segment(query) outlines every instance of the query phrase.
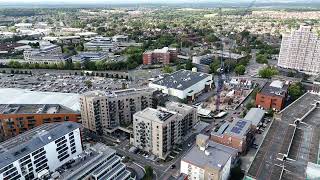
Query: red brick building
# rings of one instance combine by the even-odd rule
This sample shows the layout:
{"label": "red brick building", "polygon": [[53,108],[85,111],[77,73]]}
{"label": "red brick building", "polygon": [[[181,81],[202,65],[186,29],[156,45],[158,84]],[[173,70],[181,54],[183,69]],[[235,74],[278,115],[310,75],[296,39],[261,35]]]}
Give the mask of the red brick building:
{"label": "red brick building", "polygon": [[143,54],[143,63],[144,65],[159,64],[168,64],[173,61],[173,60],[177,58],[177,49],[175,48],[171,48],[165,47],[161,49],[156,49],[152,51],[148,51],[144,53]]}
{"label": "red brick building", "polygon": [[218,130],[211,133],[210,138],[213,141],[217,143],[225,145],[236,149],[241,153],[246,151],[247,147],[253,139],[254,133],[252,130],[252,125],[251,121],[243,120],[245,119],[239,119],[230,124],[226,123],[221,126]]}
{"label": "red brick building", "polygon": [[67,121],[80,122],[80,113],[74,111],[66,107],[60,105],[52,104],[0,104],[0,140],[4,140],[15,136],[35,127],[39,126],[46,123],[50,123]]}
{"label": "red brick building", "polygon": [[257,93],[256,98],[256,103],[255,103],[257,107],[262,108],[266,110],[272,109],[278,111],[279,111],[284,107],[286,98],[287,97],[288,85],[278,80],[277,80],[270,83],[268,83]]}

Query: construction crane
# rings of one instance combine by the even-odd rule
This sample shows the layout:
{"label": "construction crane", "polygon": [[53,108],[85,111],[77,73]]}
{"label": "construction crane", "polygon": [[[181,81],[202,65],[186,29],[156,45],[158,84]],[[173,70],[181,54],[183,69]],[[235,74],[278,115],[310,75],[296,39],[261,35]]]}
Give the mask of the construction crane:
{"label": "construction crane", "polygon": [[[219,112],[220,112],[220,103],[221,93],[223,88],[224,82],[223,76],[225,76],[225,78],[228,78],[225,67],[224,59],[223,54],[224,56],[224,48],[226,43],[224,38],[223,37],[220,37],[221,54],[220,59],[220,68],[217,69],[218,79],[216,91],[216,103],[215,101],[216,111]],[[220,27],[220,31],[221,33],[223,29],[222,22],[222,10],[220,7],[218,13],[219,19],[218,21],[220,24],[216,26]],[[255,4],[256,0],[253,0],[246,8],[244,12],[240,17],[241,18],[239,21],[241,20],[243,16],[247,14],[250,8]],[[231,59],[231,55],[230,53],[231,49],[229,49],[229,55]],[[233,47],[233,42],[231,42],[231,46],[229,47]],[[233,29],[233,25],[230,29],[232,30]],[[228,72],[230,69],[230,67],[227,68],[229,69]],[[222,32],[221,35],[222,36]]]}

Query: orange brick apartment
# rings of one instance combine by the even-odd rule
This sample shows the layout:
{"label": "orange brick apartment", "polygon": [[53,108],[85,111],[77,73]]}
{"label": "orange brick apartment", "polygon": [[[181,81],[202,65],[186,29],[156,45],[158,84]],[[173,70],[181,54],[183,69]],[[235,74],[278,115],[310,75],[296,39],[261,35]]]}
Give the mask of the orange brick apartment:
{"label": "orange brick apartment", "polygon": [[175,48],[171,48],[165,47],[161,49],[156,49],[152,51],[147,51],[143,53],[143,63],[144,65],[159,64],[168,64],[173,61],[173,60],[177,58],[177,49]]}
{"label": "orange brick apartment", "polygon": [[4,140],[24,132],[28,130],[41,125],[45,123],[49,123],[67,121],[80,122],[80,113],[74,111],[66,107],[60,105],[54,104],[0,104],[0,140]]}
{"label": "orange brick apartment", "polygon": [[287,97],[288,85],[278,80],[268,83],[257,93],[256,98],[256,106],[260,108],[262,108],[266,110],[272,109],[278,111],[279,111],[284,107],[286,98]]}

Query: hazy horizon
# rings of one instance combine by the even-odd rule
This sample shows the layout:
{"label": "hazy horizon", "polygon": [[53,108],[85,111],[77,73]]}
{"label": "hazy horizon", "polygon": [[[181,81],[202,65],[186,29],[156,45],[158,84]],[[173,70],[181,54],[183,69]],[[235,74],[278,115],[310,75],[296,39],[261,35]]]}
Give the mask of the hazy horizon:
{"label": "hazy horizon", "polygon": [[[109,4],[130,3],[162,3],[166,4],[175,3],[225,3],[223,4],[232,3],[249,3],[253,1],[251,0],[227,0],[229,1],[221,0],[172,0],[168,2],[168,0],[89,0],[91,1],[85,0],[10,0],[12,1],[4,0],[0,0],[0,3],[5,4],[12,4],[19,3],[23,4],[36,3],[44,4],[48,3],[52,4],[53,3],[62,3],[77,4],[81,3],[88,4],[93,4],[97,3],[104,4]],[[257,0],[256,3],[308,3],[320,3],[319,1],[315,0]]]}

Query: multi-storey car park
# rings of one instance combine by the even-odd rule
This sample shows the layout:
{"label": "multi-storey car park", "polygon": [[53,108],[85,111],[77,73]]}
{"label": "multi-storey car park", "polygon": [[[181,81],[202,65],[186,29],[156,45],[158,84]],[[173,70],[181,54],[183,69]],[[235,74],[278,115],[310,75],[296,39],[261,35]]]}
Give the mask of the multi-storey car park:
{"label": "multi-storey car park", "polygon": [[[320,103],[320,95],[313,92],[308,92],[277,114],[276,115],[267,133],[264,138],[263,142],[260,146],[248,171],[245,179],[282,179],[286,180],[297,179],[319,178],[319,173],[311,173],[314,172],[319,172],[319,151],[320,129],[319,130],[320,122],[320,111],[319,107]],[[316,169],[316,171],[310,171],[310,169]]]}

